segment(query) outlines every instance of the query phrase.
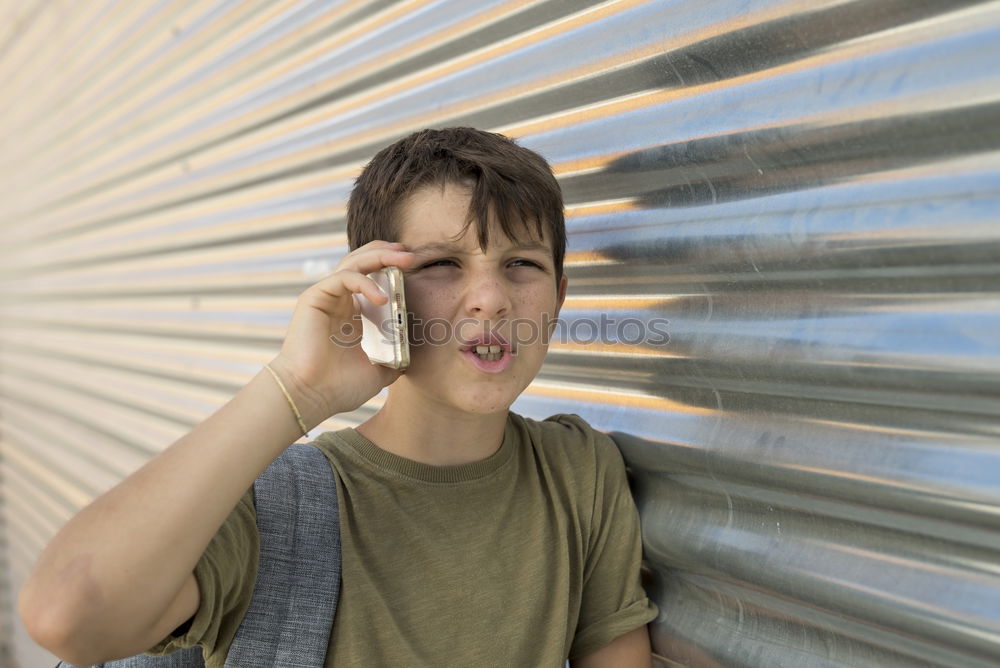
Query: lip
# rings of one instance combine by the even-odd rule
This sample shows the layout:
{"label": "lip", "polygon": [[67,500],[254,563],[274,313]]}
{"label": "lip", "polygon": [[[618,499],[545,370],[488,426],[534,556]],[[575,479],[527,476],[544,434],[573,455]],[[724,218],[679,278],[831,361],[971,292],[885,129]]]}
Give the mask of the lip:
{"label": "lip", "polygon": [[[513,361],[514,355],[508,342],[498,334],[487,332],[475,337],[463,340],[460,350],[461,354],[480,372],[493,374],[501,372],[508,368]],[[484,346],[487,345],[499,345],[502,353],[500,360],[489,361],[479,358],[472,350],[477,346]]]}

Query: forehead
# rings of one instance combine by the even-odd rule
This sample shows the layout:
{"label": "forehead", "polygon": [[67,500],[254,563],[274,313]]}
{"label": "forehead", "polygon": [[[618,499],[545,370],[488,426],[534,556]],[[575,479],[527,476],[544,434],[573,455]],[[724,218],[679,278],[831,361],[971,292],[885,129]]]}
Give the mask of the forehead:
{"label": "forehead", "polygon": [[[441,249],[446,247],[471,249],[480,246],[479,231],[483,221],[475,220],[469,223],[472,194],[469,186],[450,182],[443,184],[433,184],[420,187],[402,201],[394,222],[395,239],[413,249],[421,247]],[[552,241],[547,237],[540,239],[529,224],[520,224],[515,227],[521,232],[516,238],[509,238],[495,221],[489,220],[488,236],[490,247],[507,248],[511,247],[552,252]]]}

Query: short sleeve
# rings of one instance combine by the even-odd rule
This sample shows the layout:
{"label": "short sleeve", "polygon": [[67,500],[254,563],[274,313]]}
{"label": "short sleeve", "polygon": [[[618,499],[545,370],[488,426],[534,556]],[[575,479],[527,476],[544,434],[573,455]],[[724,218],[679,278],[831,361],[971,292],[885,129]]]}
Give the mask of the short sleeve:
{"label": "short sleeve", "polygon": [[180,649],[198,645],[203,647],[207,668],[222,667],[233,639],[252,598],[259,557],[259,540],[252,491],[248,491],[227,518],[207,547],[195,567],[194,574],[198,584],[200,597],[199,607],[191,621],[148,651],[151,655],[164,655]]}
{"label": "short sleeve", "polygon": [[614,442],[605,434],[594,431],[595,474],[594,501],[579,620],[569,658],[579,658],[600,649],[619,637],[655,619],[658,609],[648,598],[641,585],[641,569],[642,549],[639,516],[629,489],[623,460]]}

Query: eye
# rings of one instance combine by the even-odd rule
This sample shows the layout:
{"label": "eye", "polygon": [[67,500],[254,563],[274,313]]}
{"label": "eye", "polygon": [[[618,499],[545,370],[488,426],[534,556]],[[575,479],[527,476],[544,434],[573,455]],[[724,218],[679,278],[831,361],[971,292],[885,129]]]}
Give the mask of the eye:
{"label": "eye", "polygon": [[509,262],[508,266],[513,267],[526,267],[539,269],[544,271],[545,267],[538,262],[525,258],[516,258]]}
{"label": "eye", "polygon": [[429,261],[420,266],[420,269],[426,269],[434,267],[438,267],[457,266],[456,261],[448,258],[442,258]]}

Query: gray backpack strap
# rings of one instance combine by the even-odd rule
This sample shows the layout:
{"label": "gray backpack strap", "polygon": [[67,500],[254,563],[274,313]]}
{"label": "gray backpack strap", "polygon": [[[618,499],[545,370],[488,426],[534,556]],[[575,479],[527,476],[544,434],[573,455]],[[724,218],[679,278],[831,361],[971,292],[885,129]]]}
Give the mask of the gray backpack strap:
{"label": "gray backpack strap", "polygon": [[[204,668],[203,654],[200,647],[192,647],[171,653],[172,654],[156,657],[143,654],[93,665],[88,668]],[[55,668],[77,668],[70,664],[60,661]]]}
{"label": "gray backpack strap", "polygon": [[[324,664],[339,594],[341,563],[339,513],[335,480],[329,462],[318,448],[297,443],[287,449],[254,483],[257,523],[261,538],[259,569],[250,605],[233,641],[225,664],[226,668],[321,668]],[[201,647],[193,647],[158,657],[143,654],[95,665],[90,668],[204,668]],[[76,668],[61,661],[56,668]]]}
{"label": "gray backpack strap", "polygon": [[250,605],[233,641],[225,664],[226,668],[320,668],[324,665],[339,594],[341,567],[339,512],[336,485],[330,463],[320,450],[310,445],[297,444],[288,448],[254,483],[257,522],[261,538],[260,564]]}

